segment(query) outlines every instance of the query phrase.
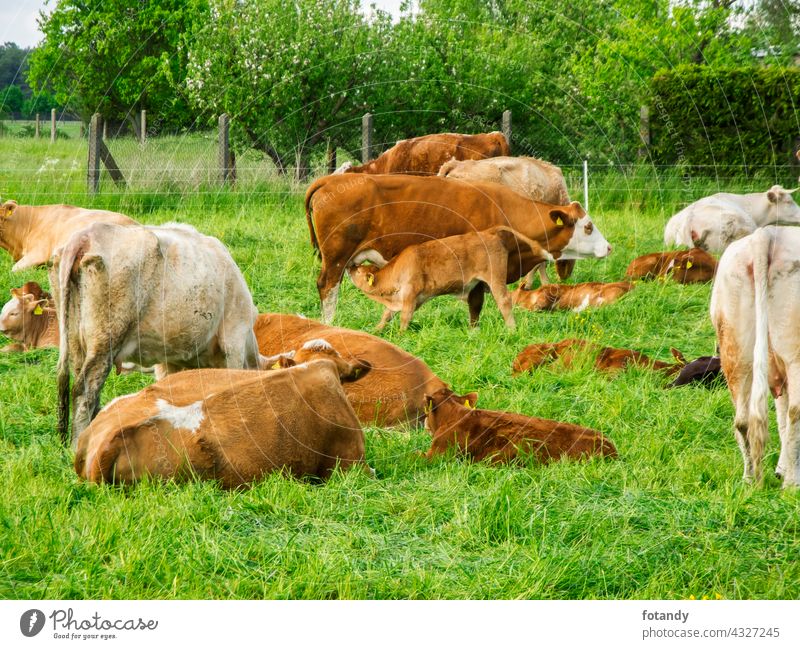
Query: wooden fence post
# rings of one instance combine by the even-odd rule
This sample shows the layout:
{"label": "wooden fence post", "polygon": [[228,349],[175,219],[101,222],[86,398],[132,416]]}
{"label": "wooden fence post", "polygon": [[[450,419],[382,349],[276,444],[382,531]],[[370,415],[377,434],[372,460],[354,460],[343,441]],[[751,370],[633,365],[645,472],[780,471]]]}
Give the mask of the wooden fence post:
{"label": "wooden fence post", "polygon": [[99,190],[100,172],[101,152],[100,148],[102,127],[103,118],[96,112],[91,119],[89,130],[89,143],[87,186],[89,194],[96,194]]}
{"label": "wooden fence post", "polygon": [[373,142],[373,115],[370,113],[366,113],[362,118],[362,164],[367,163],[371,158]]}
{"label": "wooden fence post", "polygon": [[57,135],[57,126],[56,128],[57,121],[56,110],[54,107],[51,111],[51,135],[50,139],[51,143],[55,143]]}
{"label": "wooden fence post", "polygon": [[85,137],[86,131],[84,123],[81,120],[79,131],[79,138],[82,139]]}
{"label": "wooden fence post", "polygon": [[230,147],[229,133],[230,127],[228,115],[223,113],[219,118],[219,144],[218,153],[220,173],[222,184],[233,184],[235,177],[235,164]]}
{"label": "wooden fence post", "polygon": [[509,146],[509,150],[511,150],[512,140],[512,114],[511,110],[505,110],[502,115],[502,132],[506,139]]}
{"label": "wooden fence post", "polygon": [[38,139],[40,138],[40,114],[38,113],[36,114],[35,125],[35,138]]}
{"label": "wooden fence post", "polygon": [[648,106],[641,106],[640,111],[640,125],[639,132],[641,141],[641,145],[638,150],[638,157],[643,159],[647,157],[651,140],[650,127],[649,110]]}
{"label": "wooden fence post", "polygon": [[143,147],[146,143],[147,129],[147,110],[141,110],[140,129],[140,143]]}
{"label": "wooden fence post", "polygon": [[326,161],[327,173],[329,174],[333,173],[336,169],[337,165],[337,152],[336,147],[330,139],[327,140],[326,155]]}
{"label": "wooden fence post", "polygon": [[108,139],[107,122],[103,118],[102,123],[102,138],[104,141]]}

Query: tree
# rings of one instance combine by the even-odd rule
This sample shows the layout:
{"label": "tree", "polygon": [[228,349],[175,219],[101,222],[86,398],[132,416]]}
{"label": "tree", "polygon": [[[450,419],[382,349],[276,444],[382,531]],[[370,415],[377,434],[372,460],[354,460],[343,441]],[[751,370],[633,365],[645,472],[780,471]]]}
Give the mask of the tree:
{"label": "tree", "polygon": [[0,91],[0,114],[17,115],[21,113],[23,107],[24,97],[21,88],[16,85],[11,85]]}
{"label": "tree", "polygon": [[26,82],[28,66],[28,57],[31,51],[30,49],[22,49],[14,43],[8,42],[0,46],[0,88],[4,88],[8,86],[15,85],[20,86],[26,97],[29,93],[29,88]]}
{"label": "tree", "polygon": [[60,0],[49,15],[42,12],[39,23],[45,39],[31,56],[29,79],[37,90],[52,89],[59,102],[72,108],[86,120],[96,111],[111,120],[126,120],[139,136],[139,115],[142,108],[151,111],[164,129],[188,125],[193,121],[184,97],[175,89],[181,87],[185,74],[185,45],[195,30],[208,19],[207,0],[142,0],[132,3],[127,0]]}

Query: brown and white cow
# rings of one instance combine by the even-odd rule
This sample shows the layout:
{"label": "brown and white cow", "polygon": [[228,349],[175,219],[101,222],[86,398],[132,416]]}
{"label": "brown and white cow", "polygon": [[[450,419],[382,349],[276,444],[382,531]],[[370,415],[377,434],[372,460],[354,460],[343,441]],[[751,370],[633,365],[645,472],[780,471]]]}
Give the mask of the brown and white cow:
{"label": "brown and white cow", "polygon": [[64,205],[29,206],[19,205],[14,201],[6,201],[0,208],[0,247],[8,251],[16,263],[12,268],[13,272],[41,265],[47,264],[57,249],[63,246],[72,234],[96,222],[111,223],[122,225],[136,225],[135,221],[122,214],[104,210],[93,210]]}
{"label": "brown and white cow", "polygon": [[577,459],[594,455],[614,458],[618,456],[614,444],[600,432],[577,425],[512,413],[474,408],[476,399],[474,394],[459,396],[446,388],[428,397],[428,412],[426,424],[433,436],[432,446],[425,456],[429,458],[455,447],[459,453],[478,461],[488,459],[493,463],[506,462],[515,458],[520,452],[529,453],[542,463],[565,458]]}
{"label": "brown and white cow", "polygon": [[800,319],[800,230],[792,227],[768,226],[730,244],[721,257],[711,296],[710,312],[718,337],[721,366],[735,406],[734,432],[744,460],[744,480],[761,483],[764,450],[768,437],[768,401],[770,390],[774,396],[781,446],[776,472],[783,477],[784,486],[800,486],[800,335],[797,324]]}
{"label": "brown and white cow", "polygon": [[433,134],[399,141],[377,158],[359,166],[346,163],[339,168],[336,173],[400,174],[435,175],[443,164],[450,159],[463,160],[475,160],[509,155],[509,147],[504,135],[498,132],[471,135],[454,133]]}
{"label": "brown and white cow", "polygon": [[569,309],[579,312],[589,307],[603,306],[614,302],[634,288],[633,282],[616,282],[612,283],[588,282],[573,285],[561,284],[549,284],[534,290],[525,290],[521,285],[512,294],[512,298],[515,305],[534,311],[564,310]]}
{"label": "brown and white cow", "polygon": [[512,366],[512,372],[515,376],[560,359],[565,367],[571,366],[579,355],[595,354],[594,367],[600,371],[610,372],[622,370],[636,366],[661,371],[669,375],[679,372],[687,364],[683,354],[675,348],[669,349],[676,362],[670,363],[651,359],[643,353],[635,350],[601,346],[585,340],[571,338],[555,343],[540,343],[528,345],[516,357]]}
{"label": "brown and white cow", "polygon": [[193,478],[215,480],[228,489],[247,485],[269,473],[284,470],[294,477],[314,476],[326,480],[337,465],[343,469],[364,464],[364,438],[362,429],[343,391],[340,381],[363,379],[370,369],[366,364],[350,365],[325,349],[307,347],[301,363],[283,360],[291,368],[268,372],[216,369],[191,370],[172,375],[135,394],[116,398],[104,408],[79,437],[74,466],[77,474],[88,481],[131,484],[147,476],[183,481]]}
{"label": "brown and white cow", "polygon": [[425,396],[447,386],[421,359],[382,339],[361,331],[329,326],[310,319],[291,315],[271,313],[258,315],[254,329],[260,353],[266,356],[274,356],[290,350],[297,350],[315,340],[324,339],[350,364],[365,360],[372,368],[368,377],[363,380],[344,383],[343,388],[359,420],[363,425],[394,426],[408,422],[415,424],[424,418]]}
{"label": "brown and white cow", "polygon": [[626,276],[632,279],[650,279],[658,277],[670,277],[681,284],[698,283],[704,283],[712,281],[717,267],[717,260],[707,252],[699,248],[694,248],[687,251],[658,252],[640,256],[631,262],[626,271]]}
{"label": "brown and white cow", "polygon": [[26,282],[21,288],[11,288],[11,299],[5,304],[0,312],[0,333],[18,342],[0,349],[3,352],[13,352],[50,347],[57,347],[59,342],[57,315],[51,295],[41,289],[37,282]]}
{"label": "brown and white cow", "polygon": [[73,402],[73,443],[97,412],[102,387],[112,366],[128,359],[142,366],[156,365],[156,378],[181,369],[205,367],[256,368],[260,364],[253,327],[257,313],[243,276],[223,244],[214,238],[202,235],[188,225],[170,224],[159,227],[96,223],[74,234],[61,251],[56,253],[50,273],[50,282],[59,311],[60,349],[58,366],[59,430],[65,442],[68,437],[70,364],[74,369]]}
{"label": "brown and white cow", "polygon": [[[306,214],[312,244],[320,253],[322,264],[317,284],[323,309],[323,321],[330,322],[334,315],[339,284],[346,267],[369,261],[381,267],[408,246],[450,236],[488,229],[495,226],[507,226],[536,241],[556,258],[562,254],[574,257],[605,257],[612,249],[577,201],[562,207],[535,202],[505,186],[494,183],[477,183],[470,185],[445,178],[392,175],[325,176],[309,186],[305,200]],[[533,255],[514,255],[509,261],[507,282],[512,282],[529,272],[537,261]],[[485,290],[482,284],[472,290]]]}
{"label": "brown and white cow", "polygon": [[499,308],[507,325],[511,328],[515,326],[511,299],[506,286],[508,260],[510,255],[526,249],[541,259],[552,259],[551,255],[536,242],[505,226],[498,226],[484,231],[467,233],[430,241],[408,247],[381,268],[371,264],[349,267],[349,274],[355,285],[372,299],[386,306],[377,330],[383,329],[397,312],[401,312],[401,330],[406,330],[416,309],[431,298],[443,295],[456,295],[469,300],[470,325],[476,326],[483,303],[484,291],[472,291],[480,281],[487,285]]}

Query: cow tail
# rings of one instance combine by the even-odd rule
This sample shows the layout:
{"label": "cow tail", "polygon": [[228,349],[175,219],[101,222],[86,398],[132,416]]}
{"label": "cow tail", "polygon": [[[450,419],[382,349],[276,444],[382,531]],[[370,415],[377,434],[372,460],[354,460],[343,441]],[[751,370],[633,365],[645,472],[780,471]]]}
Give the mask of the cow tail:
{"label": "cow tail", "polygon": [[755,305],[755,340],[753,354],[753,379],[750,397],[747,440],[751,457],[754,461],[754,471],[758,472],[760,463],[768,434],[768,414],[767,410],[769,390],[768,373],[769,354],[767,294],[768,290],[768,273],[770,250],[772,237],[760,228],[753,236],[753,270]]}
{"label": "cow tail", "polygon": [[320,256],[320,249],[313,222],[311,211],[311,201],[315,192],[322,187],[325,177],[323,177],[314,182],[307,190],[305,198],[305,212],[307,223],[309,230],[311,243],[318,257]]}

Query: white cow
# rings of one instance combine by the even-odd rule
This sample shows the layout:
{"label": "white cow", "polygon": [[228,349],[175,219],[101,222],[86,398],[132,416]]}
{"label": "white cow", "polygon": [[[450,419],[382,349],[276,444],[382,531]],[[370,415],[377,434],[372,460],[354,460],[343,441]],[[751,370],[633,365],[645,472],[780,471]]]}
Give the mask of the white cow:
{"label": "white cow", "polygon": [[791,196],[795,190],[787,190],[776,184],[767,192],[744,194],[719,193],[701,199],[691,204],[673,216],[665,227],[664,241],[666,245],[699,247],[711,252],[721,252],[732,242],[750,234],[758,227],[773,224],[800,224],[800,209]]}
{"label": "white cow", "polygon": [[800,486],[800,333],[796,323],[800,321],[800,228],[769,226],[731,244],[720,259],[711,299],[711,316],[717,332],[722,367],[735,407],[734,431],[744,459],[744,479],[759,482],[762,477],[762,457],[768,434],[768,398],[770,390],[775,397],[781,450],[776,472],[784,477],[784,486]]}
{"label": "white cow", "polygon": [[58,371],[59,431],[66,442],[69,419],[69,366],[74,368],[73,402],[73,443],[97,413],[101,389],[113,364],[129,359],[141,365],[156,365],[156,378],[184,368],[222,367],[244,369],[258,367],[259,359],[253,327],[257,313],[244,278],[224,245],[213,237],[204,236],[187,225],[169,224],[161,227],[127,226],[97,223],[72,235],[64,247],[56,252],[49,278],[58,309],[60,336]]}

